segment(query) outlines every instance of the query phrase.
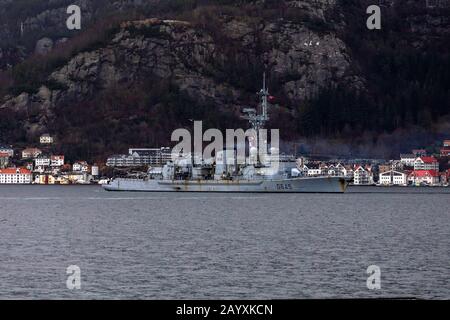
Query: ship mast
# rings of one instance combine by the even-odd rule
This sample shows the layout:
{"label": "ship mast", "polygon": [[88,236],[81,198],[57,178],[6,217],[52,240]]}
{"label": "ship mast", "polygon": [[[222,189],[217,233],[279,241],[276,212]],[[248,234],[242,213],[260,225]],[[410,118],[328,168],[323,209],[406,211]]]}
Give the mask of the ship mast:
{"label": "ship mast", "polygon": [[261,102],[261,108],[260,106],[261,113],[259,113],[257,109],[253,108],[246,108],[242,110],[246,115],[242,116],[242,118],[248,120],[251,126],[251,128],[255,130],[257,135],[256,139],[257,145],[256,144],[257,152],[257,165],[260,166],[261,164],[259,156],[259,151],[260,147],[259,143],[260,137],[260,129],[264,129],[265,125],[269,120],[268,109],[269,105],[268,100],[269,95],[270,97],[269,91],[266,84],[266,74],[264,71],[263,80],[263,88],[257,93],[260,98]]}
{"label": "ship mast", "polygon": [[268,97],[270,96],[269,91],[266,85],[266,73],[264,73],[263,80],[263,87],[258,94],[261,100],[261,114],[254,108],[246,108],[242,110],[246,115],[241,118],[248,120],[252,128],[257,131],[264,128],[267,121],[270,119],[268,115]]}

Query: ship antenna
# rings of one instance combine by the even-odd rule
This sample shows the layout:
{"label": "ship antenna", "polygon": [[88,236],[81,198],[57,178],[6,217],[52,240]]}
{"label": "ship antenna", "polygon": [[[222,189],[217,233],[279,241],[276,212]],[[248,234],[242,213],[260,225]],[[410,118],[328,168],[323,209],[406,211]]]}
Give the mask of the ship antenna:
{"label": "ship antenna", "polygon": [[[246,115],[241,118],[248,120],[251,126],[257,133],[257,143],[258,156],[259,154],[259,130],[264,128],[266,123],[269,119],[268,112],[268,106],[269,106],[268,102],[269,92],[267,88],[266,81],[266,72],[264,72],[263,79],[263,87],[258,94],[261,100],[261,113],[259,113],[257,109],[253,108],[244,108],[243,111]],[[259,155],[257,161],[259,165]]]}
{"label": "ship antenna", "polygon": [[246,115],[241,117],[249,121],[251,127],[257,131],[264,128],[267,121],[270,119],[268,115],[268,108],[269,104],[268,102],[269,92],[267,88],[266,81],[266,74],[264,71],[263,82],[263,87],[258,94],[261,100],[261,113],[258,113],[258,110],[254,108],[244,108],[243,111]]}
{"label": "ship antenna", "polygon": [[268,113],[268,100],[267,100],[269,95],[268,90],[266,87],[266,72],[264,72],[263,79],[263,89],[261,93],[262,99],[262,116],[263,124],[262,124],[263,126],[265,122],[269,120]]}

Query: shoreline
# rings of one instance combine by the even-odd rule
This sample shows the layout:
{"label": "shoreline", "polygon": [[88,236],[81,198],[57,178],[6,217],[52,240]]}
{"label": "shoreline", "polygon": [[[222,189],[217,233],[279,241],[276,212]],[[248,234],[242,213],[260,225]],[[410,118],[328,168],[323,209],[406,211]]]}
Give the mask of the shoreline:
{"label": "shoreline", "polygon": [[[450,188],[450,184],[449,186],[438,185],[434,186],[430,186],[424,185],[425,186],[406,185],[408,186],[402,185],[355,185],[349,184],[348,188],[385,188],[398,188],[421,189],[425,189],[430,188],[434,189],[439,188],[444,188],[442,189]],[[97,186],[101,187],[103,184],[93,183],[88,184],[0,184],[0,188],[2,186],[32,186],[55,187],[68,187],[81,186],[86,187],[93,186]]]}

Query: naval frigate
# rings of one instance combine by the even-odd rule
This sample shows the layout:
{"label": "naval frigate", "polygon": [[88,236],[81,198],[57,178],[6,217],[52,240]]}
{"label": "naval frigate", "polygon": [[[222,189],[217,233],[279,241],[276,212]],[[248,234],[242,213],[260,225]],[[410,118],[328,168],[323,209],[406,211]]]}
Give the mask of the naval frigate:
{"label": "naval frigate", "polygon": [[[312,177],[304,176],[297,168],[295,157],[283,156],[271,154],[263,159],[260,155],[258,142],[255,150],[251,149],[248,161],[241,165],[237,163],[236,149],[219,151],[217,152],[213,161],[198,164],[193,160],[196,155],[187,155],[168,162],[162,167],[150,168],[144,177],[136,178],[115,178],[102,186],[106,191],[144,192],[207,192],[230,193],[345,193],[348,183],[347,179],[343,177],[334,177],[322,176]],[[259,133],[269,119],[268,113],[270,93],[266,86],[265,76],[264,74],[263,88],[258,94],[260,98],[259,108],[247,108],[242,111],[247,114],[242,117],[249,121],[251,128]],[[275,158],[277,163],[275,172],[272,165]],[[271,148],[271,153],[277,153],[278,151]]]}

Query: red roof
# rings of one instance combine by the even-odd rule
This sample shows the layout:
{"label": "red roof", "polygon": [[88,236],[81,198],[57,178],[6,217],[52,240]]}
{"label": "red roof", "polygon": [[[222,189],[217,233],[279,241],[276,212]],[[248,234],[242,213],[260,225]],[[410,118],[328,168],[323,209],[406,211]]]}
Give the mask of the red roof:
{"label": "red roof", "polygon": [[430,176],[435,177],[439,177],[439,175],[438,171],[434,170],[416,170],[412,172],[411,175],[417,177],[425,177]]}
{"label": "red roof", "polygon": [[433,157],[424,156],[419,158],[425,163],[437,163],[437,160]]}
{"label": "red roof", "polygon": [[31,171],[25,168],[7,168],[5,169],[0,169],[0,174],[14,174],[12,175],[19,174],[31,174]]}

